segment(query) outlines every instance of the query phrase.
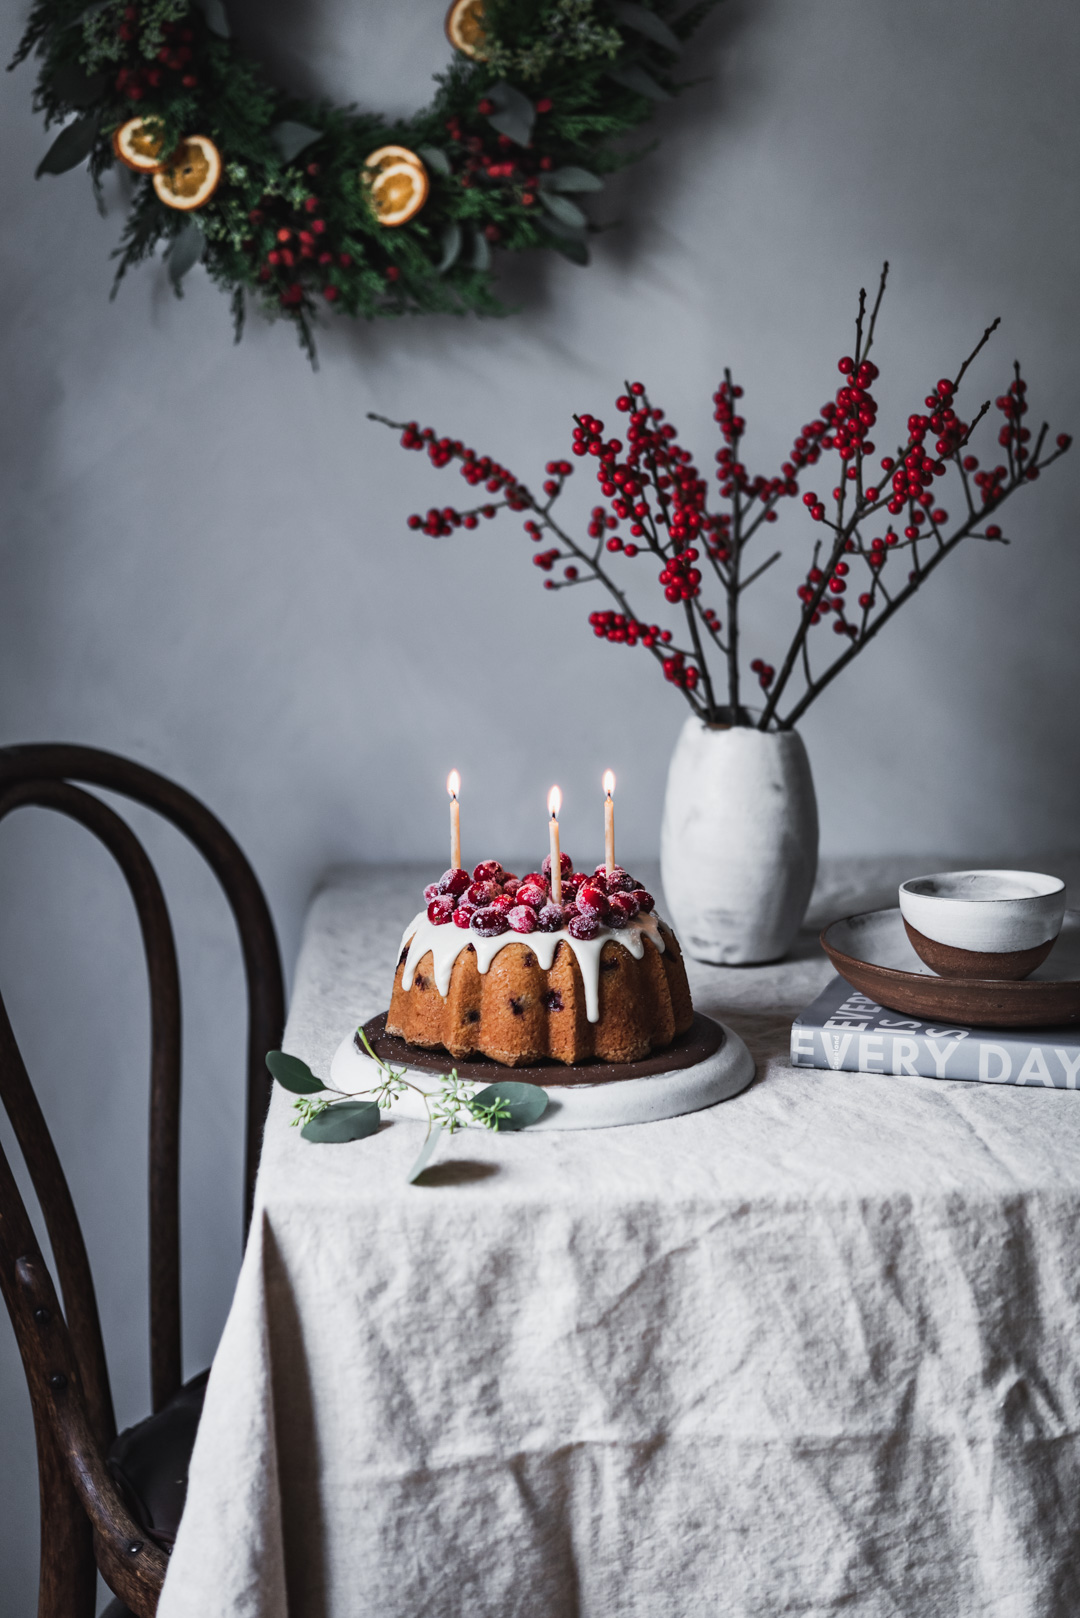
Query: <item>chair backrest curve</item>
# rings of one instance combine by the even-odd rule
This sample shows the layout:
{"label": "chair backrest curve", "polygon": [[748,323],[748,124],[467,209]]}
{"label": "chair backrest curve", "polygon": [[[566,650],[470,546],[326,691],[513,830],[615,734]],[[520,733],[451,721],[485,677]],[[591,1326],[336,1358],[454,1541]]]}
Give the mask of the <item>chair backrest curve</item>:
{"label": "chair backrest curve", "polygon": [[[163,1553],[136,1528],[106,1469],[105,1456],[116,1430],[92,1275],[69,1187],[0,997],[0,1099],[8,1112],[47,1226],[63,1297],[62,1312],[7,1158],[0,1149],[0,1283],[22,1353],[34,1412],[43,1516],[38,1618],[93,1618],[94,1558],[115,1591],[143,1618],[154,1614],[166,1563]],[[284,1020],[284,989],[276,937],[268,907],[252,868],[226,829],[193,796],[144,766],[97,749],[63,743],[0,748],[0,822],[15,809],[35,805],[66,814],[95,834],[119,863],[135,904],[147,961],[151,1000],[150,1167],[150,1255],[151,1381],[155,1411],[169,1399],[181,1383],[179,1214],[180,992],[174,939],[165,900],[154,869],[130,827],[106,802],[72,783],[79,782],[123,795],[163,815],[195,845],[219,880],[237,923],[246,976],[249,1015],[244,1221],[247,1230],[270,1083],[263,1057],[280,1043]]]}
{"label": "chair backrest curve", "polygon": [[[106,803],[64,781],[28,781],[0,789],[0,822],[15,809],[36,805],[62,812],[94,833],[120,864],[136,907],[146,956],[151,1004],[151,1055],[148,1159],[149,1175],[149,1299],[152,1408],[160,1409],[180,1386],[182,1378],[180,1303],[179,1200],[180,992],[175,946],[165,900],[154,869],[131,829]],[[74,1349],[80,1365],[89,1413],[101,1441],[106,1448],[115,1435],[105,1358],[92,1277],[79,1224],[67,1182],[0,998],[0,1097],[9,1115],[48,1229]]]}
{"label": "chair backrest curve", "polygon": [[145,766],[105,751],[79,744],[24,744],[0,749],[0,786],[31,778],[75,781],[116,792],[155,810],[177,827],[199,851],[219,880],[237,922],[246,975],[249,1011],[247,1080],[248,1122],[245,1158],[245,1233],[249,1221],[263,1125],[272,1085],[264,1061],[266,1052],[280,1045],[285,1016],[283,974],[273,922],[258,880],[239,846],[223,826],[193,795]]}

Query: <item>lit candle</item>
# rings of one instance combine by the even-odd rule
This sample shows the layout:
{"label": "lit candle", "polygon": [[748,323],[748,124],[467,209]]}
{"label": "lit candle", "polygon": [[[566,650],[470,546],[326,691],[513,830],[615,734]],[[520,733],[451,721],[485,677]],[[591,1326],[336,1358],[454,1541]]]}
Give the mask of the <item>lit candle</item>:
{"label": "lit candle", "polygon": [[460,776],[458,770],[451,770],[447,780],[447,790],[450,796],[451,853],[450,864],[452,870],[461,869],[460,814],[460,807],[458,799],[458,793],[460,789]]}
{"label": "lit candle", "polygon": [[552,901],[556,904],[561,904],[562,899],[561,857],[559,835],[558,814],[561,807],[561,792],[557,786],[553,786],[548,796],[549,822]]}
{"label": "lit candle", "polygon": [[613,795],[615,783],[615,775],[609,770],[604,773],[602,785],[605,793],[605,858],[606,870],[609,875],[613,872],[615,864],[614,839],[614,810]]}

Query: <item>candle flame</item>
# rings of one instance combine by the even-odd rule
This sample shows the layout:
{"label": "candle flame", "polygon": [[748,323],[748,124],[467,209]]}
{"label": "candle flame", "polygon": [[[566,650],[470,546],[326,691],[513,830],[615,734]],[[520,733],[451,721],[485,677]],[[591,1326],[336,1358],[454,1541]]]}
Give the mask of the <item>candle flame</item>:
{"label": "candle flame", "polygon": [[612,796],[614,791],[616,778],[614,774],[611,770],[607,770],[604,774],[602,783],[604,791],[607,796]]}
{"label": "candle flame", "polygon": [[560,790],[557,785],[551,788],[548,797],[548,808],[550,816],[557,819],[561,808],[562,800],[562,795]]}
{"label": "candle flame", "polygon": [[447,780],[447,789],[448,793],[452,798],[457,797],[460,789],[460,776],[458,770],[452,770],[449,774]]}

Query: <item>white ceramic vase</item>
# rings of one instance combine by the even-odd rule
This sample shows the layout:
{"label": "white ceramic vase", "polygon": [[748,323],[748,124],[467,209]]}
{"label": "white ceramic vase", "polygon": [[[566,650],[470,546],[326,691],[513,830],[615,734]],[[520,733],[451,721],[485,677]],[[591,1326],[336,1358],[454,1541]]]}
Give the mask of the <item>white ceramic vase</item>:
{"label": "white ceramic vase", "polygon": [[747,727],[709,727],[691,714],[682,729],[669,768],[661,836],[661,863],[663,886],[672,921],[684,950],[701,961],[731,965],[761,963],[781,959],[791,946],[806,911],[816,874],[818,843],[817,805],[809,762],[801,737],[793,730],[766,732]]}

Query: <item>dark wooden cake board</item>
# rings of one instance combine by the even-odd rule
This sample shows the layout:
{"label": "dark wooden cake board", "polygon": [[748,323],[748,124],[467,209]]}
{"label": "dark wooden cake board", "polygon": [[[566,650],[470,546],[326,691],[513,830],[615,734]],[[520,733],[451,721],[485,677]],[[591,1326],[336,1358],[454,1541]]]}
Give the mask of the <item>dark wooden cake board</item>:
{"label": "dark wooden cake board", "polygon": [[[638,1061],[622,1063],[595,1061],[570,1066],[556,1061],[511,1067],[485,1057],[457,1062],[447,1051],[420,1048],[385,1032],[386,1013],[381,1013],[364,1024],[364,1030],[377,1056],[386,1063],[439,1074],[453,1067],[461,1078],[490,1083],[501,1077],[538,1084],[546,1088],[580,1085],[596,1085],[624,1080],[652,1077],[696,1066],[719,1050],[726,1038],[721,1025],[697,1012],[690,1028],[667,1046]],[[353,1042],[362,1053],[363,1047],[357,1034]]]}

